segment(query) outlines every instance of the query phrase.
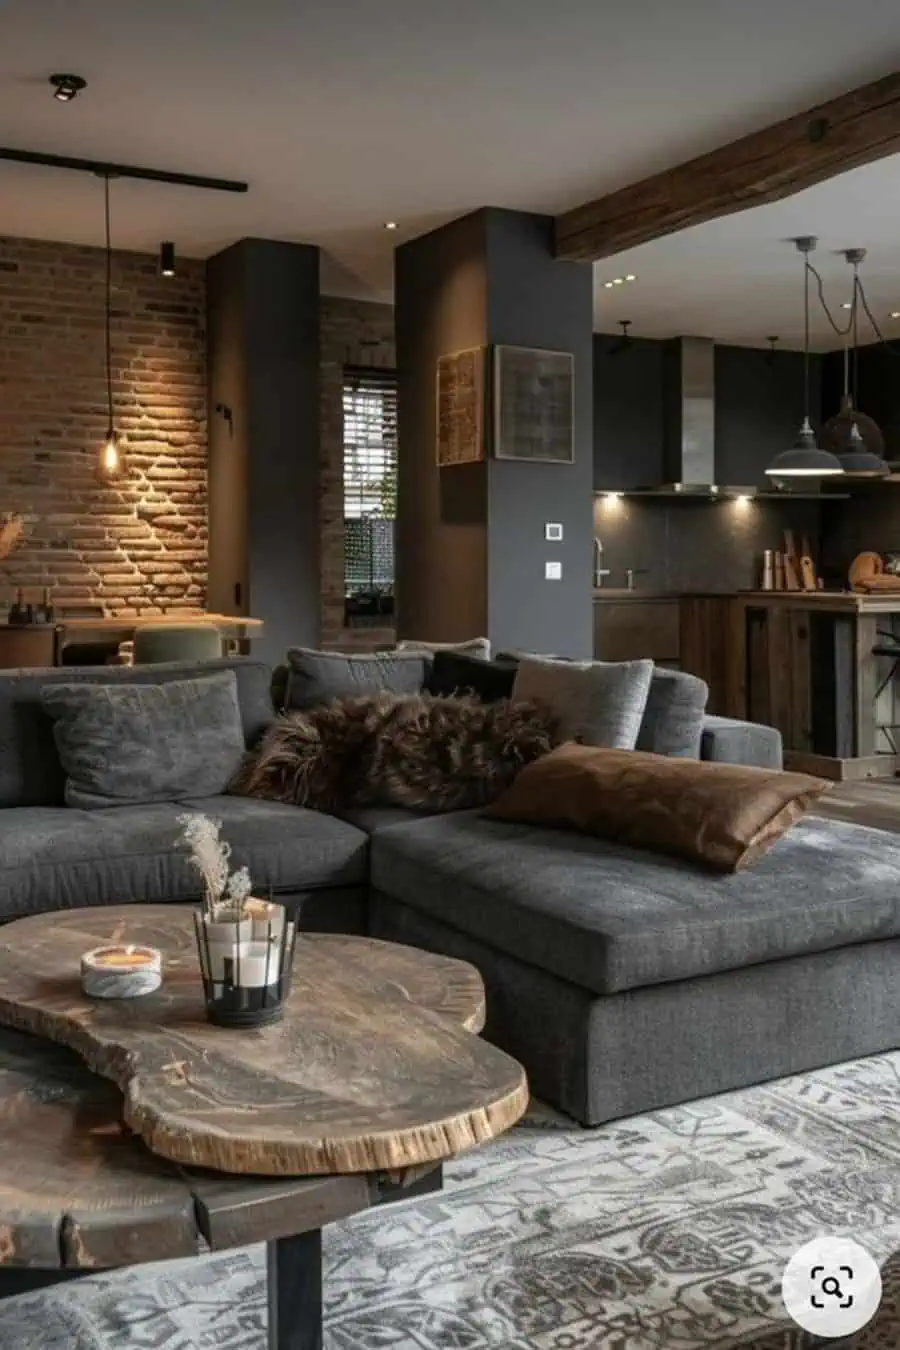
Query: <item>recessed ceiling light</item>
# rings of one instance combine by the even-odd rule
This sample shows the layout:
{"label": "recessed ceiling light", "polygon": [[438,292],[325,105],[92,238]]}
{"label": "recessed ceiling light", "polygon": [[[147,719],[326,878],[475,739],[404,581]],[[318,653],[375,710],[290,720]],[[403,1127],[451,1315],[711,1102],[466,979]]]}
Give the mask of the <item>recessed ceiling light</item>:
{"label": "recessed ceiling light", "polygon": [[620,285],[624,283],[624,278],[618,277],[613,279],[613,285]]}
{"label": "recessed ceiling light", "polygon": [[604,283],[604,287],[607,289],[612,289],[614,284],[612,281],[608,281]]}
{"label": "recessed ceiling light", "polygon": [[54,89],[54,97],[57,101],[66,102],[73,100],[78,94],[86,88],[86,80],[80,76],[69,74],[54,74],[49,77],[49,81]]}
{"label": "recessed ceiling light", "polygon": [[627,274],[624,278],[626,282],[633,282],[638,278],[633,274]]}
{"label": "recessed ceiling light", "polygon": [[391,231],[398,229],[398,225],[396,221],[386,221],[384,224],[384,229]]}
{"label": "recessed ceiling light", "polygon": [[844,302],[841,307],[845,310],[850,310],[852,307],[852,302]]}
{"label": "recessed ceiling light", "polygon": [[890,313],[890,319],[900,319],[900,311],[894,311]]}

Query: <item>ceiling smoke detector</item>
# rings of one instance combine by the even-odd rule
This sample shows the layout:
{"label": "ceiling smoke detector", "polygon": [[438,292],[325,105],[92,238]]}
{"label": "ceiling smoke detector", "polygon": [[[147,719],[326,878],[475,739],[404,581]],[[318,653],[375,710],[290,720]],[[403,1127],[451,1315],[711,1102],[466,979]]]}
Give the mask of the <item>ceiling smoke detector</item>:
{"label": "ceiling smoke detector", "polygon": [[54,74],[49,77],[49,82],[54,90],[54,97],[57,101],[64,102],[72,101],[77,95],[87,87],[87,83],[85,79],[79,76],[70,74]]}

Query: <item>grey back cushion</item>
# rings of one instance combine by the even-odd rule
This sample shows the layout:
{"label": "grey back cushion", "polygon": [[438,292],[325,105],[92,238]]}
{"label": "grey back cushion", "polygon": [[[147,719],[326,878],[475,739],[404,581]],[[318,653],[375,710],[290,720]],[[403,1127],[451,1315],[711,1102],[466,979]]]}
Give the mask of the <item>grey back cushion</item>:
{"label": "grey back cushion", "polygon": [[288,680],[284,704],[288,710],[302,710],[338,699],[379,693],[412,694],[422,691],[431,667],[430,654],[416,652],[384,652],[352,655],[301,648],[293,648],[288,650]]}
{"label": "grey back cushion", "polygon": [[87,809],[214,796],[223,793],[241,765],[245,748],[235,673],[229,671],[161,684],[58,684],[45,686],[40,697],[54,723],[55,739],[66,778],[65,799],[68,806]]}
{"label": "grey back cushion", "polygon": [[709,689],[705,682],[689,673],[655,667],[650,686],[648,698],[636,745],[637,750],[676,757],[699,758]]}
{"label": "grey back cushion", "polygon": [[635,749],[647,703],[654,665],[650,659],[619,663],[585,662],[521,658],[511,696],[514,701],[535,701],[549,705],[559,716],[561,733],[565,738],[604,748]]}
{"label": "grey back cushion", "polygon": [[483,637],[477,637],[472,639],[456,642],[430,642],[408,639],[398,642],[394,650],[398,652],[418,652],[434,654],[440,651],[448,651],[467,655],[488,661],[491,657],[491,642],[489,638]]}
{"label": "grey back cushion", "polygon": [[272,674],[270,666],[251,657],[231,657],[198,662],[182,662],[140,667],[110,666],[7,671],[0,672],[0,807],[58,805],[64,802],[65,776],[54,741],[53,724],[42,706],[41,689],[61,683],[122,686],[134,683],[159,684],[233,669],[235,674],[245,742],[249,748],[255,744],[275,716],[270,690]]}

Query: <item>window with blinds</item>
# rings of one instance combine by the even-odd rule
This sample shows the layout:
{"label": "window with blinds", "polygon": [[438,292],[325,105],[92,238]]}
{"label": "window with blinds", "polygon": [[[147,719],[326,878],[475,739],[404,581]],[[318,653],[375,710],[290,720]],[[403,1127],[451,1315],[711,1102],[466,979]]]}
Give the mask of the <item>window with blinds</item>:
{"label": "window with blinds", "polygon": [[343,388],[345,590],[349,615],[384,614],[393,612],[394,540],[397,488],[397,381],[395,371],[349,367],[344,369]]}

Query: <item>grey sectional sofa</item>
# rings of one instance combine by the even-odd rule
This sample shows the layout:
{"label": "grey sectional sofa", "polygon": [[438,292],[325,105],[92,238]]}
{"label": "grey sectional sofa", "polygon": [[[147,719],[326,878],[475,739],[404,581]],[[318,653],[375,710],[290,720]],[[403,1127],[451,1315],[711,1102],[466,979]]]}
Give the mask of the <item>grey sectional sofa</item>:
{"label": "grey sectional sofa", "polygon": [[[341,819],[287,806],[227,796],[187,803],[222,818],[237,863],[249,865],[258,886],[295,905],[305,928],[365,932],[471,960],[480,968],[488,989],[488,1036],[524,1062],[535,1093],[586,1123],[595,1123],[894,1047],[900,1036],[900,836],[811,818],[799,824],[747,874],[710,875],[686,863],[572,834],[486,820],[475,811],[423,818],[392,808],[358,810]],[[228,667],[236,669],[245,736],[251,745],[272,716],[269,668],[251,659],[198,665],[3,674],[0,683],[0,919],[73,905],[196,899],[197,883],[173,843],[184,803],[79,812],[63,805],[63,779],[38,692],[47,679],[166,680]],[[708,718],[702,743],[705,757],[776,763],[781,753],[776,732]]]}

